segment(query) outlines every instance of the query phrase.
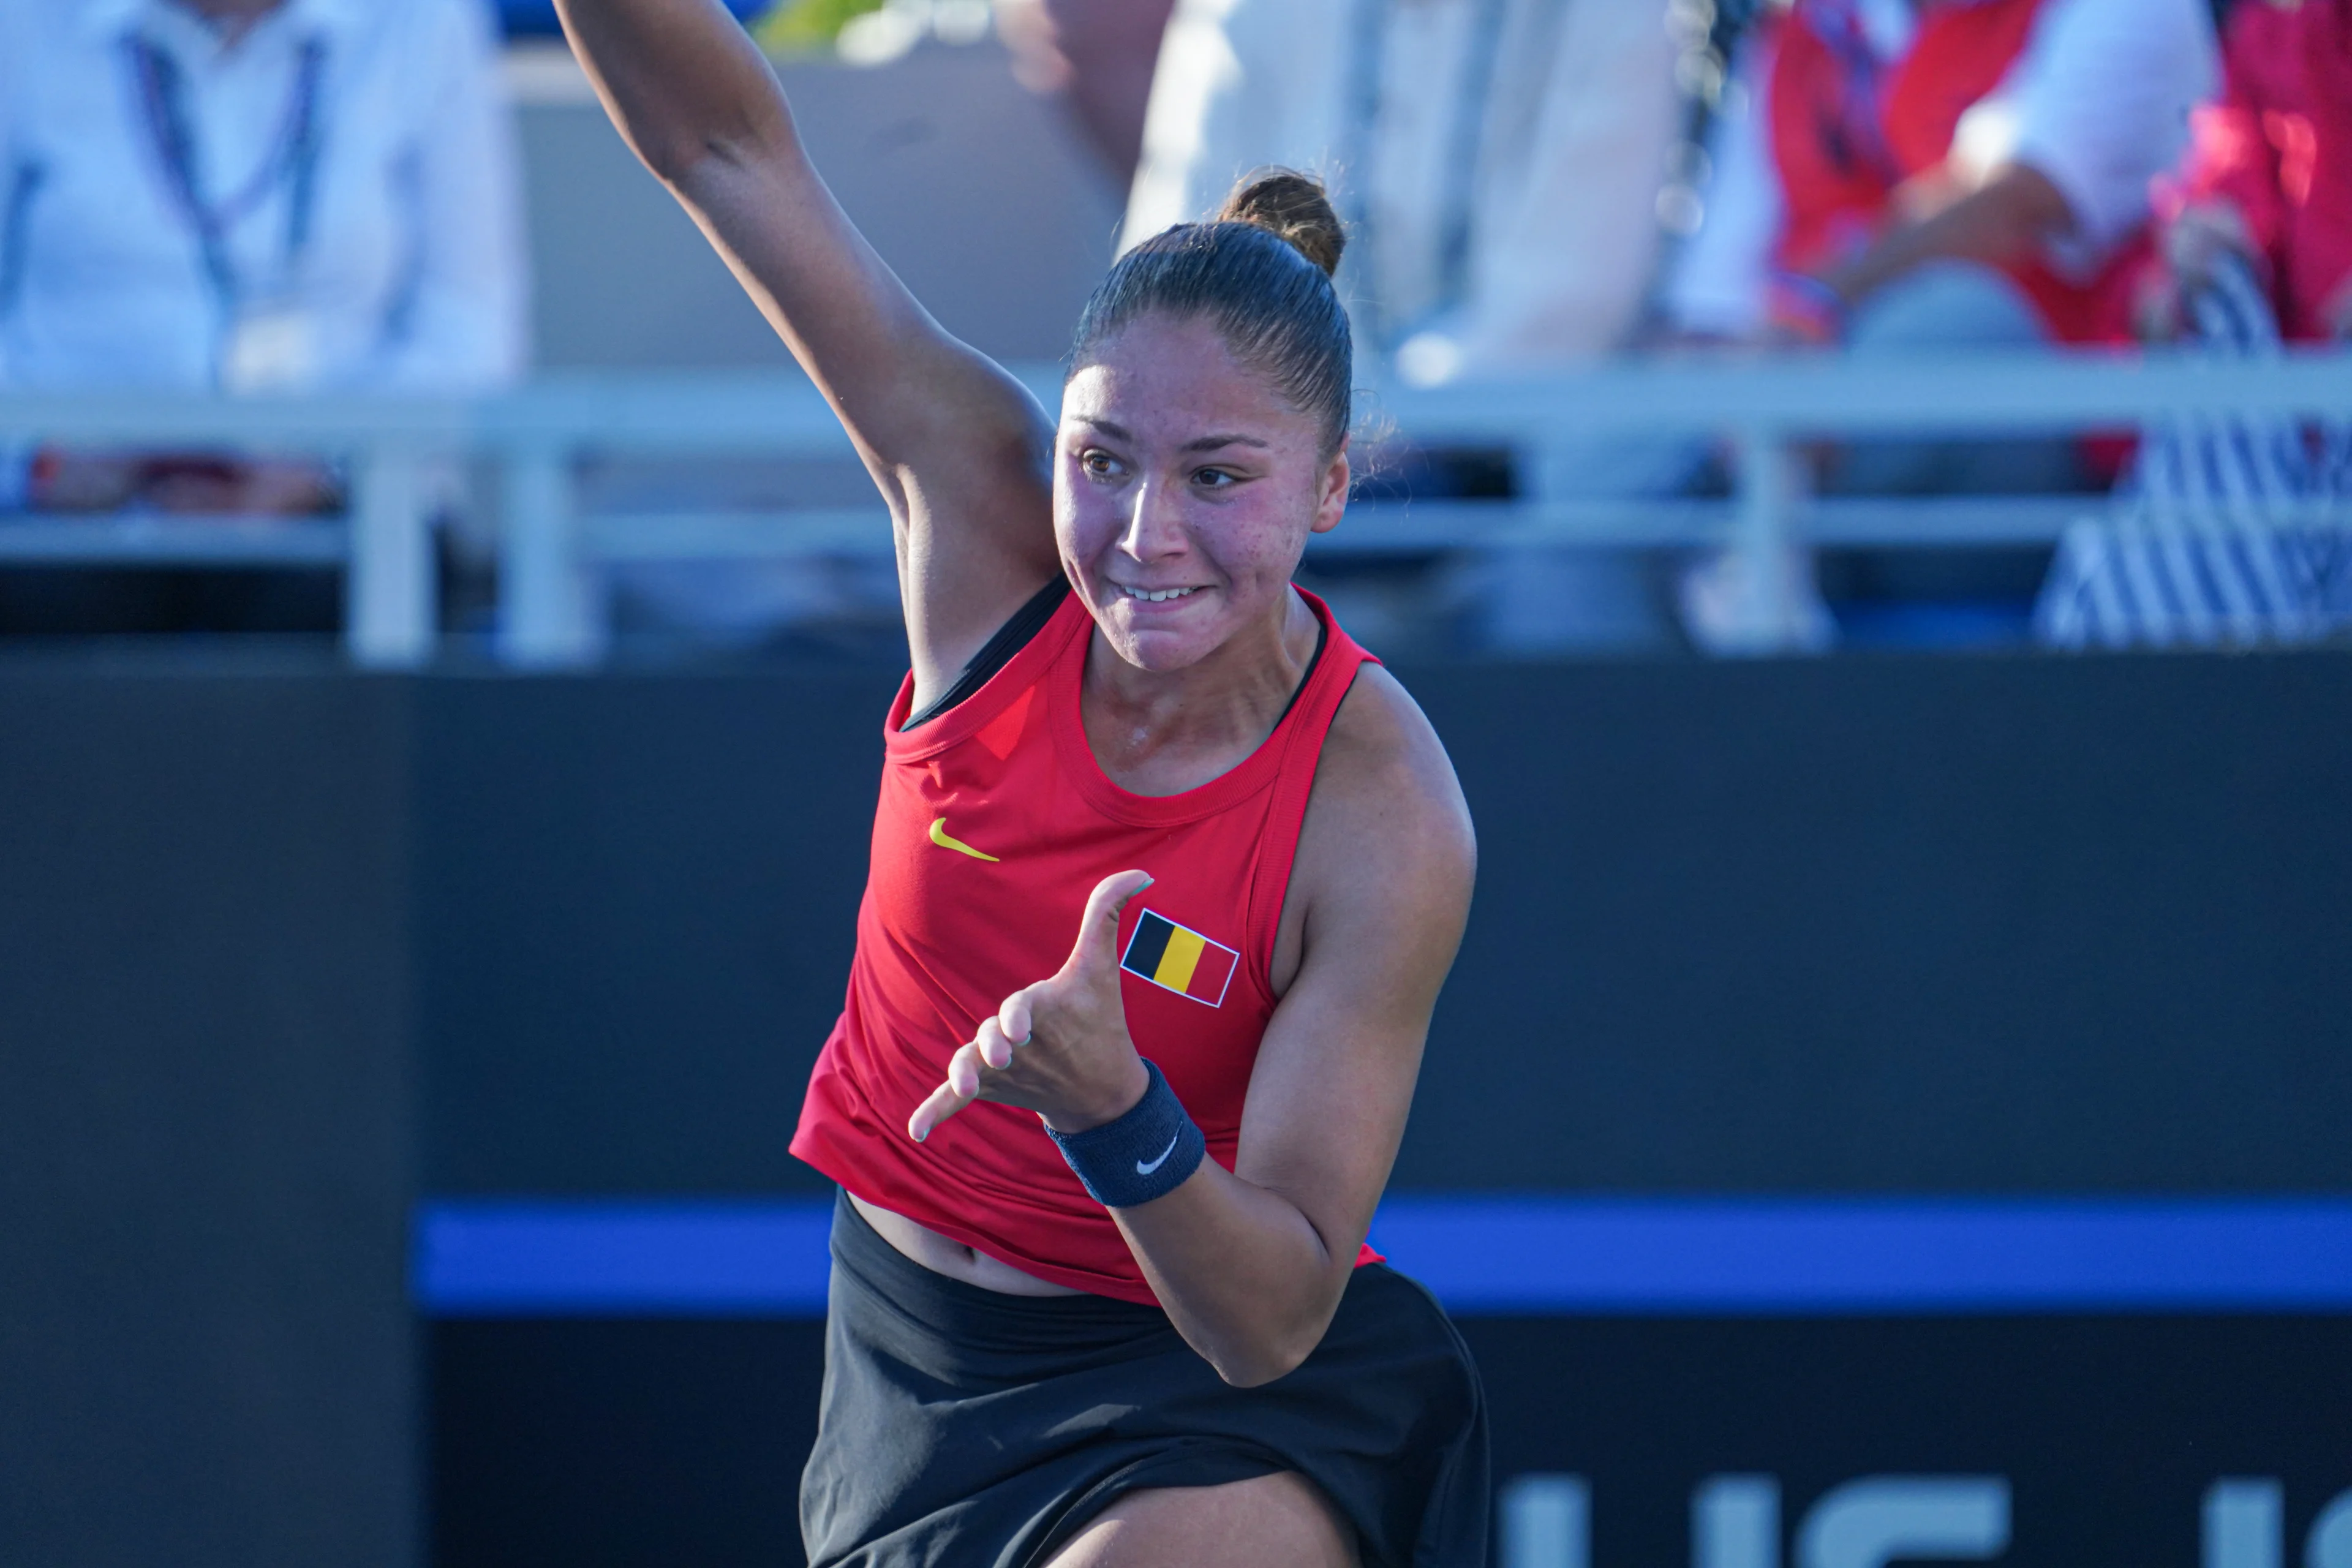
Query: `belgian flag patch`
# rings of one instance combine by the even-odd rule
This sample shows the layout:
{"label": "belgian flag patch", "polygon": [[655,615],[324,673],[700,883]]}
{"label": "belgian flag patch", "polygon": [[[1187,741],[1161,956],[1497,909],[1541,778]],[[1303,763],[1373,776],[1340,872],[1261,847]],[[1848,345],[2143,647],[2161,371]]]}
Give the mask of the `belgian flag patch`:
{"label": "belgian flag patch", "polygon": [[1153,984],[1213,1007],[1219,1007],[1237,965],[1239,952],[1148,910],[1141,916],[1122,957],[1120,968]]}

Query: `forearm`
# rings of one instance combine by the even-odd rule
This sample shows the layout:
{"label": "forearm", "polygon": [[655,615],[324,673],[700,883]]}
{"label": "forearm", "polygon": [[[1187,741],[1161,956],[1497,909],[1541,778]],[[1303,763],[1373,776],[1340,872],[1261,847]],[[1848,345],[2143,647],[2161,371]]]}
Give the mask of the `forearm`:
{"label": "forearm", "polygon": [[1296,1367],[1320,1342],[1356,1258],[1357,1242],[1325,1236],[1302,1209],[1282,1194],[1233,1174],[1212,1160],[1203,1160],[1192,1176],[1172,1193],[1139,1206],[1110,1211],[1178,1332],[1232,1384],[1248,1386],[1274,1380]]}
{"label": "forearm", "polygon": [[979,426],[983,442],[1001,445],[1004,431],[1033,437],[1034,405],[1017,385],[943,333],[852,226],[805,155],[781,87],[757,47],[716,0],[557,0],[569,36],[615,124],[646,164],[685,205],[842,417],[896,511],[908,510],[900,468],[929,456],[968,468],[980,466],[951,441]]}
{"label": "forearm", "polygon": [[[1200,1153],[1191,1174],[1158,1196],[1140,1201],[1123,1192],[1120,1167],[1134,1155],[1120,1139],[1155,1147],[1166,1130],[1155,1118],[1175,1108],[1172,1095],[1134,1052],[1122,1029],[1116,1047],[1064,1065],[1043,1118],[1091,1191],[1102,1199],[1180,1334],[1230,1383],[1247,1387],[1289,1372],[1318,1343],[1348,1275],[1334,1258],[1353,1264],[1357,1242],[1338,1235],[1328,1202],[1315,1205],[1322,1222],[1275,1187],[1243,1178]],[[1307,1174],[1301,1190],[1376,1190],[1386,1175],[1382,1165],[1318,1182]],[[992,1039],[969,1084],[976,1089],[979,1067],[995,1061],[1012,1063],[1012,1048]],[[1108,1147],[1087,1142],[1103,1135],[1107,1129],[1115,1141]],[[1168,1159],[1183,1142],[1181,1134],[1160,1158]],[[950,1065],[950,1089],[961,1080]]]}
{"label": "forearm", "polygon": [[1947,258],[2001,266],[2028,257],[2038,245],[2070,226],[2073,217],[2063,195],[2046,176],[2025,165],[2014,163],[1984,184],[1924,219],[1892,229],[1853,261],[1828,273],[1822,279],[1850,305],[1860,303],[1880,289],[1920,265]]}
{"label": "forearm", "polygon": [[740,162],[797,148],[792,121],[780,89],[759,49],[717,0],[556,0],[566,36],[614,122],[631,147],[656,174],[675,187],[701,162],[714,156]]}

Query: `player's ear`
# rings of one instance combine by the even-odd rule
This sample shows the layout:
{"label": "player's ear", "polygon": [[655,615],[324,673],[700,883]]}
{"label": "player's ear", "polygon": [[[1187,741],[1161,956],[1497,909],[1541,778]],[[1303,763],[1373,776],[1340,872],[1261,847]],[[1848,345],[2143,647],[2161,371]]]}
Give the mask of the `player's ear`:
{"label": "player's ear", "polygon": [[1326,465],[1321,479],[1316,516],[1309,528],[1312,532],[1327,532],[1337,527],[1345,510],[1352,477],[1349,437],[1343,437],[1339,447]]}

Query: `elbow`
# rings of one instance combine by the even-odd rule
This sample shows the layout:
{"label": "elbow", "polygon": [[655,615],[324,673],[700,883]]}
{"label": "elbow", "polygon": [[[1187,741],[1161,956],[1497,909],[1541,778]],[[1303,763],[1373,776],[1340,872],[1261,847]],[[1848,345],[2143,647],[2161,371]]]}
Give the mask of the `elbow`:
{"label": "elbow", "polygon": [[1221,1379],[1230,1386],[1241,1389],[1253,1389],[1276,1381],[1297,1368],[1306,1358],[1304,1354],[1293,1355],[1276,1353],[1272,1355],[1226,1355],[1212,1358],[1212,1364]]}
{"label": "elbow", "polygon": [[1255,1388],[1276,1381],[1299,1367],[1318,1345],[1328,1324],[1328,1318],[1304,1330],[1252,1336],[1239,1342],[1216,1347],[1206,1358],[1225,1384],[1237,1388]]}
{"label": "elbow", "polygon": [[711,133],[680,138],[658,147],[640,146],[638,154],[646,166],[682,205],[698,216],[770,208],[781,196],[777,174],[799,155],[796,142],[746,132]]}
{"label": "elbow", "polygon": [[740,150],[719,139],[684,136],[640,143],[636,149],[641,161],[654,176],[689,206],[698,206],[711,195],[709,187],[744,162]]}
{"label": "elbow", "polygon": [[629,139],[641,160],[658,180],[689,203],[719,195],[724,188],[777,166],[798,154],[798,142],[788,114],[777,104],[772,114],[762,114],[753,108],[718,117],[706,124],[676,126],[660,135],[634,135]]}

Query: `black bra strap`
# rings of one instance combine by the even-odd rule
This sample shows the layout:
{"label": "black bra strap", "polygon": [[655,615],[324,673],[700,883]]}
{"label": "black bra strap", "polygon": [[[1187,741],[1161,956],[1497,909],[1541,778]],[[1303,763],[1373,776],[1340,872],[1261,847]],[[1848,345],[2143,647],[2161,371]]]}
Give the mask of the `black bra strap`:
{"label": "black bra strap", "polygon": [[[945,693],[901,726],[904,733],[942,715],[973,696],[1041,631],[1071,591],[1066,579],[1056,575],[1014,612],[966,666]],[[1308,685],[1328,641],[1328,625],[1318,623],[1318,642],[1306,668],[1276,723],[1277,727],[1294,707]]]}
{"label": "black bra strap", "polygon": [[1276,729],[1296,706],[1310,682],[1328,646],[1329,625],[1318,619],[1318,633],[1317,644],[1309,661],[1276,723]]}
{"label": "black bra strap", "polygon": [[946,692],[902,725],[902,731],[910,731],[949,711],[975,694],[1044,628],[1070,592],[1068,581],[1057,574],[1009,617],[959,674]]}

